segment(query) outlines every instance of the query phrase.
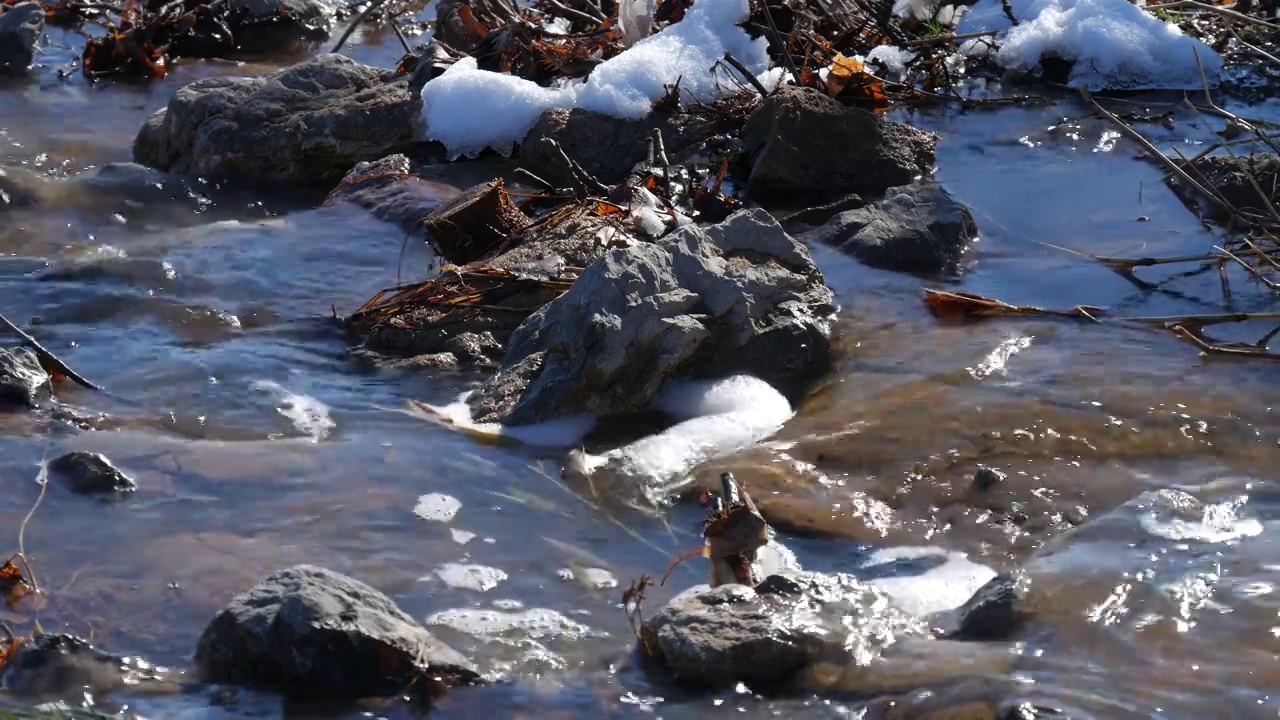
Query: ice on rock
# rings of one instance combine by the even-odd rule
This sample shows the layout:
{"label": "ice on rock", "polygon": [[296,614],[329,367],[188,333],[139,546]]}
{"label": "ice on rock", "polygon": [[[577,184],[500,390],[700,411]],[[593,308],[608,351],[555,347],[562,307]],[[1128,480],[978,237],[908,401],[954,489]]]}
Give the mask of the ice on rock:
{"label": "ice on rock", "polygon": [[1012,27],[999,0],[979,0],[963,17],[956,29],[957,34],[1000,30],[995,60],[1008,69],[1034,72],[1045,55],[1076,61],[1067,84],[1092,89],[1197,89],[1203,85],[1196,59],[1197,53],[1209,82],[1215,82],[1222,68],[1222,58],[1208,46],[1126,0],[1008,0],[1019,24]]}
{"label": "ice on rock", "polygon": [[543,111],[554,108],[582,108],[619,118],[638,119],[648,116],[652,103],[666,94],[665,86],[680,82],[683,97],[709,102],[736,88],[718,79],[712,68],[729,51],[768,87],[777,85],[782,71],[770,68],[765,38],[752,39],[738,24],[749,16],[748,0],[696,0],[681,21],[635,43],[632,47],[595,67],[585,81],[575,80],[549,89],[511,75],[480,70],[474,58],[463,58],[423,86],[423,115],[427,139],[443,142],[452,158],[476,155],[487,147],[506,154],[521,140]]}

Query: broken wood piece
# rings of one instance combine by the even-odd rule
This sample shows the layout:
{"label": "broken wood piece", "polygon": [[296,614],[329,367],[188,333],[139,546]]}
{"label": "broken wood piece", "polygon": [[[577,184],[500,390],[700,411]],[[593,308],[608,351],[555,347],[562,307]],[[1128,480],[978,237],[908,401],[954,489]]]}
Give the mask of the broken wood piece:
{"label": "broken wood piece", "polygon": [[21,338],[37,355],[42,365],[46,366],[46,370],[51,370],[70,379],[85,388],[102,392],[103,388],[89,381],[72,369],[54,354],[42,346],[34,337],[27,333],[7,319],[4,315],[0,313],[0,323]]}
{"label": "broken wood piece", "polygon": [[449,262],[462,265],[478,260],[510,238],[524,231],[530,224],[529,218],[512,203],[505,189],[502,178],[472,187],[434,211],[423,220],[436,250]]}

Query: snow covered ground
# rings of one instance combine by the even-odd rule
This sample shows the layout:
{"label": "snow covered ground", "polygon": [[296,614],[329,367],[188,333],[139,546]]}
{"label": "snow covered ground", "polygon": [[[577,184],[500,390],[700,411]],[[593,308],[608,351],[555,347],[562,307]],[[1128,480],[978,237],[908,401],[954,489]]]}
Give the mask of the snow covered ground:
{"label": "snow covered ground", "polygon": [[722,75],[713,74],[711,68],[728,50],[768,86],[776,85],[782,71],[770,69],[765,38],[751,39],[738,24],[747,18],[749,11],[747,0],[696,0],[681,21],[635,43],[631,48],[597,66],[585,81],[575,80],[550,89],[510,75],[478,70],[475,59],[465,58],[425,85],[423,91],[426,138],[444,143],[452,157],[474,156],[487,147],[507,154],[522,138],[543,111],[552,108],[584,108],[621,118],[642,118],[648,114],[651,104],[664,95],[664,85],[679,82],[684,96],[710,101],[738,88]]}
{"label": "snow covered ground", "polygon": [[[996,61],[1010,70],[1036,71],[1043,56],[1051,55],[1076,61],[1067,84],[1092,90],[1197,89],[1203,84],[1196,60],[1197,53],[1209,83],[1214,84],[1222,69],[1222,58],[1208,46],[1126,0],[1009,0],[1019,24],[1012,27],[999,0],[979,0],[961,19],[955,31],[960,34],[998,30]],[[966,52],[982,52],[986,45],[980,41],[968,41],[965,46]]]}

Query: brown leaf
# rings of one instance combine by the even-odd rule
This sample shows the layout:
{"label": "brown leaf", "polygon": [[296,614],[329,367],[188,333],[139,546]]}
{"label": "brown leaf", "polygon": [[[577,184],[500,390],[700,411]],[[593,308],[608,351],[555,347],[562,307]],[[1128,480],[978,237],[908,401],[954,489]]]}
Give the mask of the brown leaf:
{"label": "brown leaf", "polygon": [[22,570],[14,561],[18,556],[15,555],[7,560],[0,568],[0,592],[3,596],[5,604],[12,609],[22,598],[32,592],[32,588],[27,582]]}

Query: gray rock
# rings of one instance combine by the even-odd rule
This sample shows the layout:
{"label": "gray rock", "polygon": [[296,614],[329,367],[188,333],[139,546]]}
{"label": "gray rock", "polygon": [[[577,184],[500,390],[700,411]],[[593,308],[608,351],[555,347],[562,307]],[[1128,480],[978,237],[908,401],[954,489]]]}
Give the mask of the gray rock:
{"label": "gray rock", "polygon": [[557,186],[571,186],[573,179],[549,141],[557,141],[568,156],[603,183],[611,185],[624,181],[636,164],[647,160],[649,141],[655,128],[661,130],[666,151],[670,157],[710,135],[709,127],[693,120],[687,115],[668,115],[654,113],[642,120],[619,119],[588,110],[551,109],[543,113],[521,142],[517,156],[521,166]]}
{"label": "gray rock", "polygon": [[37,43],[44,30],[45,12],[38,2],[22,2],[11,6],[0,17],[0,69],[24,70],[32,64]]}
{"label": "gray rock", "polygon": [[73,493],[86,495],[93,494],[130,493],[138,488],[134,480],[112,464],[103,454],[76,451],[64,454],[50,462],[49,469],[59,476]]}
{"label": "gray rock", "polygon": [[1001,574],[992,579],[976,591],[972,598],[957,610],[951,618],[952,628],[948,634],[951,639],[987,641],[1014,639],[1031,617],[1030,611],[1026,606],[1030,581],[1024,574]]}
{"label": "gray rock", "polygon": [[822,226],[800,235],[802,240],[835,246],[871,267],[907,272],[935,273],[956,271],[968,244],[977,237],[977,227],[970,210],[940,186],[932,183],[921,183],[890,189],[882,200],[865,207],[839,213]]}
{"label": "gray rock", "polygon": [[51,387],[49,374],[42,367],[35,353],[28,348],[19,347],[12,349],[0,348],[0,406],[13,405],[29,408],[37,408],[41,399],[48,396]]}
{"label": "gray rock", "polygon": [[362,582],[319,567],[299,564],[273,574],[248,591],[236,596],[208,625],[198,643],[194,659],[205,681],[229,683],[328,697],[385,696],[401,692],[414,682],[416,688],[435,692],[452,685],[479,681],[479,674],[465,658],[435,638],[383,594]]}
{"label": "gray rock", "polygon": [[153,666],[137,658],[127,658],[107,653],[75,635],[41,633],[21,643],[4,665],[0,685],[6,692],[25,697],[54,698],[82,701],[86,693],[93,695],[145,683],[152,689],[159,689],[155,682],[160,680]]}
{"label": "gray rock", "polygon": [[832,196],[853,192],[878,194],[891,187],[906,184],[931,172],[938,136],[882,117],[869,111],[845,106],[818,90],[786,86],[765,101],[751,114],[740,135],[751,162],[749,190],[755,197]]}
{"label": "gray rock", "polygon": [[795,399],[830,365],[829,323],[834,312],[833,295],[805,247],[792,238],[762,209],[737,212],[723,223],[704,229],[683,226],[655,243],[637,243],[607,252],[583,272],[569,291],[527,318],[513,334],[499,374],[472,394],[473,409],[485,419],[524,424],[563,414],[628,412],[646,407],[665,378],[678,375],[723,376],[739,372],[753,374]]}
{"label": "gray rock", "polygon": [[376,161],[359,163],[350,170],[325,201],[326,205],[342,202],[348,202],[364,208],[380,220],[392,223],[411,233],[424,233],[423,220],[442,204],[460,195],[459,190],[452,186],[418,177],[410,160],[402,154],[394,154]]}
{"label": "gray rock", "polygon": [[770,576],[755,590],[742,585],[700,586],[680,594],[646,620],[641,630],[642,650],[665,665],[678,680],[714,688],[732,686],[739,681],[758,688],[801,679],[804,672],[821,664],[835,663],[841,666],[852,657],[872,657],[898,637],[925,634],[921,621],[891,608],[879,593],[848,576],[802,573],[787,577]]}
{"label": "gray rock", "polygon": [[297,40],[321,40],[328,37],[335,23],[338,5],[330,0],[230,0],[229,5],[233,19],[236,44],[241,52],[255,52],[278,49],[281,44]]}
{"label": "gray rock", "polygon": [[167,105],[146,121],[135,139],[133,151],[135,161],[167,172],[309,184],[334,183],[359,162],[379,159],[412,141],[421,103],[420,96],[409,91],[406,79],[385,82],[390,73],[356,63],[341,55],[326,54],[264,77],[240,78],[214,78],[198,81],[180,89]]}
{"label": "gray rock", "polygon": [[21,168],[0,168],[0,211],[12,208],[21,208],[35,206],[41,202],[41,191],[44,181],[33,173]]}
{"label": "gray rock", "polygon": [[980,494],[985,493],[1000,485],[1006,481],[1007,476],[1004,472],[985,466],[980,466],[975,470],[970,488],[972,492]]}

